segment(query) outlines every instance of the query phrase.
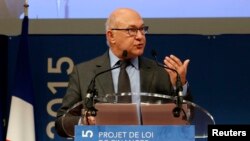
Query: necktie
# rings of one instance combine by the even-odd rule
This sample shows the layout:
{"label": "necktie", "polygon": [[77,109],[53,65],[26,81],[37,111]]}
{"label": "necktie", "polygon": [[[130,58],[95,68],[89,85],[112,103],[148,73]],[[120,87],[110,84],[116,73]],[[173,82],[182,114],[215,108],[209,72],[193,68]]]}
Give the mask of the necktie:
{"label": "necktie", "polygon": [[129,77],[127,71],[126,72],[126,67],[130,65],[130,61],[128,60],[122,60],[124,61],[120,61],[121,65],[120,71],[118,79],[118,93],[127,92],[131,92],[130,83]]}

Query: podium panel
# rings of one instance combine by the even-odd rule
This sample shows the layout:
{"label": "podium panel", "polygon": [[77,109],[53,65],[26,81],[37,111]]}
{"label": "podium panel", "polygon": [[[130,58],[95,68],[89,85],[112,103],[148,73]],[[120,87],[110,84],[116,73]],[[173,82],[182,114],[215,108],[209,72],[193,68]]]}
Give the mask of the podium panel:
{"label": "podium panel", "polygon": [[97,103],[95,106],[96,109],[98,109],[98,113],[96,116],[96,125],[140,125],[139,118],[137,113],[136,104],[126,103],[119,104],[105,103]]}
{"label": "podium panel", "polygon": [[165,126],[159,125],[110,125],[97,126],[75,126],[75,136],[74,141],[166,141],[164,140],[171,141],[195,141],[195,129],[193,125],[188,125],[184,126],[178,125],[169,125]]}
{"label": "podium panel", "polygon": [[[98,113],[96,116],[96,125],[188,125],[189,123],[187,119],[187,115],[182,113],[181,112],[180,117],[174,117],[172,110],[177,106],[173,103],[157,104],[142,104],[138,105],[134,103],[96,103],[94,108],[98,109]],[[189,112],[186,104],[183,104],[183,108],[186,113]]]}

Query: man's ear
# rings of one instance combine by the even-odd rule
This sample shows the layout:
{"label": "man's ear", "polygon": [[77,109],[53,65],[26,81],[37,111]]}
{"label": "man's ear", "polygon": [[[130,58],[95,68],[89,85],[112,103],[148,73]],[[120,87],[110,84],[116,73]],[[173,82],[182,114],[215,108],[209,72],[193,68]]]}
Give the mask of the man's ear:
{"label": "man's ear", "polygon": [[114,35],[112,31],[111,32],[110,30],[106,32],[106,35],[108,39],[111,43],[114,43],[115,41]]}

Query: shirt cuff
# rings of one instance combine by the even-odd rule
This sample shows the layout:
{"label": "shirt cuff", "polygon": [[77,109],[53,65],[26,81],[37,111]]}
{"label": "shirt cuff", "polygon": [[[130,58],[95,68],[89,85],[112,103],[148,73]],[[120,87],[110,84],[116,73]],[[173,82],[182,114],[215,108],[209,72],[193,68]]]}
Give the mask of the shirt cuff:
{"label": "shirt cuff", "polygon": [[183,86],[183,93],[182,91],[184,97],[185,96],[187,95],[187,90],[189,85],[187,80],[186,82]]}

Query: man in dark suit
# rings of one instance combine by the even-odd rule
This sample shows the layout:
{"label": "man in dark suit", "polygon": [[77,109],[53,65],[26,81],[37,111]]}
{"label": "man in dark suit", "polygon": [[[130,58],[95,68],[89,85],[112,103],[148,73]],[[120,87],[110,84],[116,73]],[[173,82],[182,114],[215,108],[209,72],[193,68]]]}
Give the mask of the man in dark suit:
{"label": "man in dark suit", "polygon": [[[132,9],[126,8],[120,8],[112,12],[106,23],[106,33],[107,43],[109,47],[108,51],[102,55],[89,61],[76,65],[71,75],[70,76],[68,88],[66,94],[63,99],[62,105],[57,114],[56,125],[56,129],[59,135],[64,136],[68,136],[73,135],[74,125],[81,124],[95,124],[95,116],[90,116],[81,118],[81,109],[76,109],[65,117],[64,115],[72,106],[86,97],[88,87],[92,79],[99,73],[114,67],[118,65],[119,60],[129,60],[130,64],[126,69],[130,79],[131,92],[140,93],[144,92],[149,93],[155,93],[167,95],[171,95],[175,87],[176,77],[176,72],[158,66],[155,61],[142,57],[146,43],[146,39],[145,35],[148,29],[140,15]],[[98,96],[103,96],[106,94],[118,93],[118,78],[120,67],[102,74],[97,77],[96,76],[95,87],[98,92]],[[182,93],[186,96],[183,98],[187,98],[191,95],[187,91],[187,85],[186,76],[189,60],[182,61],[174,55],[169,55],[164,60],[164,64],[170,68],[177,70],[180,75],[182,84],[184,89]],[[133,100],[131,102],[137,102],[139,101]],[[126,55],[123,54],[125,50]]]}

